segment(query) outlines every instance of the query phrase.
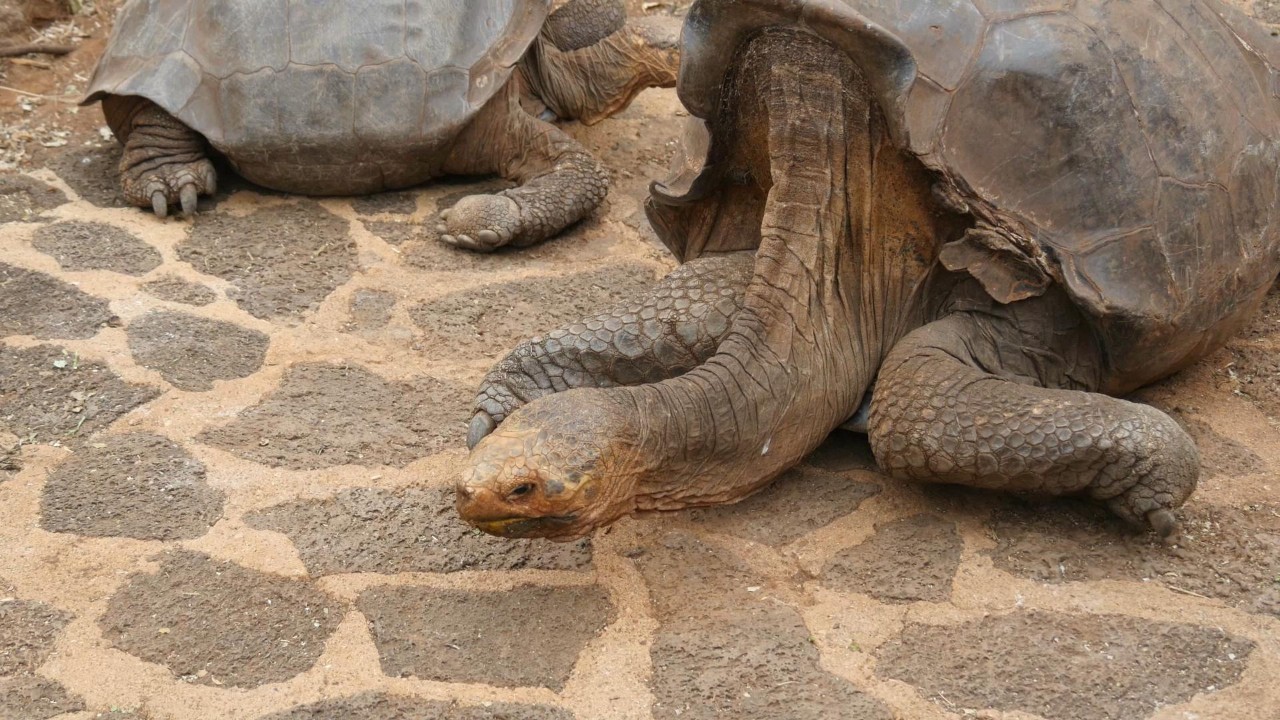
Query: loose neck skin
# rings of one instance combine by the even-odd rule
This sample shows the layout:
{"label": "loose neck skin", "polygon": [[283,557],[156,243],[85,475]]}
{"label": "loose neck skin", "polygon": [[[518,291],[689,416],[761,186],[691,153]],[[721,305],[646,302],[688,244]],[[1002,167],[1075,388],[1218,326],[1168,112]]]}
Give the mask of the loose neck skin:
{"label": "loose neck skin", "polygon": [[546,37],[540,37],[520,67],[525,81],[535,96],[558,117],[593,124],[626,108],[642,90],[652,87],[674,87],[679,63],[679,23],[669,18],[643,18],[629,21],[622,29],[589,46],[569,51],[561,51]]}
{"label": "loose neck skin", "polygon": [[635,510],[664,510],[737,501],[758,490],[818,446],[830,432],[854,413],[886,353],[899,338],[922,323],[919,298],[939,241],[956,219],[942,216],[931,197],[931,178],[915,159],[893,148],[880,113],[858,69],[849,59],[810,35],[772,31],[752,40],[738,65],[733,133],[749,174],[768,189],[754,278],[729,337],[707,363],[676,379],[645,386],[609,390],[612,401],[634,409]]}

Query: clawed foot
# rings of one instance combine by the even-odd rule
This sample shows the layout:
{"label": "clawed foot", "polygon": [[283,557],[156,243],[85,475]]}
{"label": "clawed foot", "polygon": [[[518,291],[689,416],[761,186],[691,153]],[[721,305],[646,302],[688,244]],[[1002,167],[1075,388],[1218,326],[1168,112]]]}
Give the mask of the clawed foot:
{"label": "clawed foot", "polygon": [[1181,525],[1174,511],[1170,509],[1171,497],[1163,493],[1153,495],[1140,486],[1108,501],[1107,505],[1111,511],[1137,528],[1153,530],[1164,543],[1169,545],[1176,544],[1181,538]]}
{"label": "clawed foot", "polygon": [[463,198],[452,208],[441,213],[440,218],[442,222],[437,226],[442,241],[452,246],[479,252],[490,252],[510,243],[517,237],[520,227],[520,209],[515,201],[502,195],[477,195]]}
{"label": "clawed foot", "polygon": [[467,438],[467,445],[468,449],[472,449],[483,439],[492,433],[497,428],[497,423],[489,413],[483,410],[477,410],[470,423]]}
{"label": "clawed foot", "polygon": [[208,159],[201,159],[193,162],[164,164],[158,168],[134,173],[127,170],[121,178],[125,197],[130,203],[142,208],[151,207],[156,215],[161,218],[167,217],[171,208],[180,208],[183,216],[188,217],[196,213],[199,195],[211,195],[216,192],[216,173],[212,164]]}

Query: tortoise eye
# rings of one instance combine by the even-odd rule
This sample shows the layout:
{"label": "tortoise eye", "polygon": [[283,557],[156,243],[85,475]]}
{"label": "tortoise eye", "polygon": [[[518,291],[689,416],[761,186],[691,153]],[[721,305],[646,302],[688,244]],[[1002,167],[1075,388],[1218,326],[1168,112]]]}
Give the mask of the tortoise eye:
{"label": "tortoise eye", "polygon": [[510,497],[520,497],[527,494],[533,490],[534,486],[530,483],[524,483],[512,489],[509,494]]}

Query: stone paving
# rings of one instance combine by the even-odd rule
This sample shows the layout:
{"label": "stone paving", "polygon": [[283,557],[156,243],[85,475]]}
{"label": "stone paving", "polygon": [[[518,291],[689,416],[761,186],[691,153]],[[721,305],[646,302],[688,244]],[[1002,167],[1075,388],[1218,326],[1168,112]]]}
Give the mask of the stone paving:
{"label": "stone paving", "polygon": [[1280,291],[1249,330],[1206,362],[1140,395],[1180,419],[1201,445],[1206,469],[1200,490],[1183,512],[1188,536],[1169,549],[1079,502],[1034,503],[965,490],[903,485],[877,473],[864,439],[842,432],[768,490],[735,506],[625,521],[590,540],[565,545],[493,539],[466,528],[453,515],[451,486],[467,455],[462,444],[472,391],[489,365],[520,339],[634,294],[674,266],[646,225],[640,208],[649,178],[663,177],[677,130],[673,92],[647,92],[622,117],[593,128],[569,127],[614,169],[614,190],[603,211],[554,242],[523,251],[476,257],[441,246],[430,231],[435,212],[489,184],[449,183],[364,199],[300,199],[256,191],[230,179],[194,221],[162,221],[122,204],[114,186],[115,146],[84,136],[48,167],[0,179],[0,719],[262,719],[931,718],[1228,720],[1280,718]]}

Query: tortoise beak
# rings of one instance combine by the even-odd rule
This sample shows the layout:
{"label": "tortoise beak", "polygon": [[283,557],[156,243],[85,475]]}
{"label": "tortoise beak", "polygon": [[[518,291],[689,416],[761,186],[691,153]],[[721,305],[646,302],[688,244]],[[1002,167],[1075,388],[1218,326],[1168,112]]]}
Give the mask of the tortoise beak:
{"label": "tortoise beak", "polygon": [[473,486],[460,482],[456,489],[456,506],[459,516],[465,521],[474,525],[478,523],[489,522],[502,518],[512,516],[512,510],[500,496],[489,488]]}
{"label": "tortoise beak", "polygon": [[577,518],[576,514],[559,516],[552,515],[531,517],[526,514],[530,510],[517,508],[490,488],[471,485],[463,481],[456,486],[456,506],[459,516],[467,523],[488,534],[508,538],[558,537],[564,535]]}

